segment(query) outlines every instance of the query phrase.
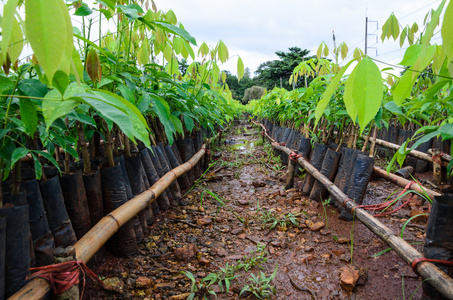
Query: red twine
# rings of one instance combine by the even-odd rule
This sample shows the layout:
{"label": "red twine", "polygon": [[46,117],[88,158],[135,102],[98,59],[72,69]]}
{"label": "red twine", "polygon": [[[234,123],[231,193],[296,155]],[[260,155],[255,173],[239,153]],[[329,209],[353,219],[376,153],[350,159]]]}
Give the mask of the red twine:
{"label": "red twine", "polygon": [[296,162],[297,162],[298,158],[303,157],[303,156],[294,152],[291,152],[290,156],[289,157],[291,161]]}
{"label": "red twine", "polygon": [[418,258],[412,261],[411,266],[413,270],[416,274],[420,276],[420,275],[417,270],[417,267],[418,263],[423,262],[427,262],[438,263],[447,266],[453,267],[453,261],[440,260],[436,259],[430,259],[423,257],[422,258]]}
{"label": "red twine", "polygon": [[86,273],[92,279],[96,282],[103,286],[103,282],[87,267],[83,261],[71,261],[67,262],[39,267],[30,268],[29,271],[34,272],[34,273],[28,276],[27,280],[39,277],[44,279],[50,282],[54,291],[54,295],[58,295],[63,293],[71,288],[74,284],[79,284],[79,280],[80,270],[82,270],[83,276],[83,286],[80,298],[81,300],[83,298],[83,294],[86,281],[85,279]]}
{"label": "red twine", "polygon": [[[359,205],[355,206],[352,210],[353,213],[356,208],[362,208],[366,210],[370,210],[374,212],[373,213],[377,210],[382,210],[386,208],[391,205],[396,200],[390,200],[385,202],[377,204],[369,205]],[[393,213],[399,210],[403,207],[409,203],[413,196],[413,194],[412,194],[407,201],[397,208],[389,212],[385,212],[380,214],[372,215],[375,217],[380,217],[388,215]],[[414,181],[410,181],[405,187],[403,190],[397,197],[398,198],[404,194],[410,188],[412,184],[417,183]],[[347,201],[351,201],[353,200],[349,199],[345,201],[345,205]]]}
{"label": "red twine", "polygon": [[437,158],[440,158],[445,154],[447,153],[442,152],[438,154],[432,156],[432,160],[437,163],[437,164],[442,165],[442,161]]}
{"label": "red twine", "polygon": [[201,149],[206,151],[205,152],[208,156],[210,153],[210,149],[203,148]]}

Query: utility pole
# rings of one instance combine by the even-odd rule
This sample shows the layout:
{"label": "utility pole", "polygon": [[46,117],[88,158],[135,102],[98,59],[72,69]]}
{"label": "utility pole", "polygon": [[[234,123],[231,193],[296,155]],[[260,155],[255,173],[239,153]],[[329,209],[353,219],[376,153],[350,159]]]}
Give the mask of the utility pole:
{"label": "utility pole", "polygon": [[366,15],[365,24],[365,43],[364,54],[367,55],[367,52],[368,48],[374,48],[376,51],[376,56],[377,54],[377,47],[368,47],[368,36],[371,35],[375,35],[376,37],[376,44],[377,42],[377,34],[368,34],[368,23],[371,22],[375,22],[376,24],[376,31],[378,28],[378,21],[374,21],[368,20],[368,18]]}

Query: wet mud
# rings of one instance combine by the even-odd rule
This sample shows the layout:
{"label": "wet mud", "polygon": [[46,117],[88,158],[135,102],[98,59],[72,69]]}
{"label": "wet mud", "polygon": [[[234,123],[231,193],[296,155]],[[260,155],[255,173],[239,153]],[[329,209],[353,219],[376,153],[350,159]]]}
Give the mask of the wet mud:
{"label": "wet mud", "polygon": [[[373,257],[389,247],[358,221],[349,222],[338,219],[339,212],[333,205],[309,200],[300,190],[305,172],[295,178],[295,188],[285,191],[286,170],[255,128],[245,123],[234,126],[217,149],[210,150],[215,163],[198,183],[181,201],[183,205],[156,216],[156,221],[139,247],[140,251],[135,255],[125,258],[117,258],[109,252],[90,263],[92,270],[103,279],[110,283],[110,291],[89,283],[85,291],[84,299],[186,299],[191,293],[191,279],[181,271],[191,272],[198,283],[211,273],[219,273],[222,268],[234,266],[260,253],[266,260],[248,270],[237,270],[228,293],[216,284],[211,287],[219,299],[255,299],[253,295],[244,292],[240,297],[241,290],[250,283],[251,274],[259,275],[262,271],[268,278],[277,267],[277,274],[270,284],[276,288],[274,299],[407,299],[421,299],[421,279],[392,251]],[[389,196],[393,199],[403,189],[382,179],[371,177],[363,204],[375,204],[386,200]],[[405,221],[413,215],[427,211],[427,204],[414,196],[408,206],[389,216],[379,218],[386,226],[399,233]],[[404,232],[404,238],[421,252],[427,218],[421,217],[411,222]],[[346,267],[356,271],[359,277],[354,288],[342,287],[340,278]],[[263,226],[266,215],[269,222]],[[271,228],[275,219],[277,224]]]}

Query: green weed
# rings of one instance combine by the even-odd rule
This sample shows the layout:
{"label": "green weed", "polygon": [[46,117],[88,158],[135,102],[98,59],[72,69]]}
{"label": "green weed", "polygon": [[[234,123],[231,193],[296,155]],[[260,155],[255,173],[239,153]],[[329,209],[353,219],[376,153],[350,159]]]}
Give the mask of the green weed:
{"label": "green weed", "polygon": [[241,296],[245,292],[249,292],[259,299],[268,299],[276,293],[276,288],[270,285],[271,281],[276,277],[278,266],[277,264],[273,273],[268,277],[266,277],[266,274],[260,271],[260,274],[256,276],[253,273],[249,279],[250,284],[244,286],[240,293]]}

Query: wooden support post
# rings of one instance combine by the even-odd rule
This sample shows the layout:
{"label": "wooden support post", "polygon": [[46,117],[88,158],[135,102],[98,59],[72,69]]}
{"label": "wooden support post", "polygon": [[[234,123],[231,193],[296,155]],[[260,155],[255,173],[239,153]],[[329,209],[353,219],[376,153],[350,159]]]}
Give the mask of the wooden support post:
{"label": "wooden support post", "polygon": [[440,159],[439,154],[442,152],[434,148],[433,153],[433,157],[435,156],[439,157],[437,159],[433,159],[433,179],[434,183],[438,186],[440,186],[442,182],[442,166],[437,162],[441,162],[441,157]]}
{"label": "wooden support post", "polygon": [[285,191],[294,187],[294,182],[295,168],[296,162],[294,161],[289,157],[288,160],[288,167],[286,180]]}
{"label": "wooden support post", "polygon": [[[54,262],[57,264],[76,260],[76,252],[74,248],[75,247],[69,246],[66,248],[59,247],[55,250],[54,255]],[[66,291],[59,295],[54,298],[57,300],[79,300],[80,296],[79,295],[79,284],[74,284],[73,286]]]}

